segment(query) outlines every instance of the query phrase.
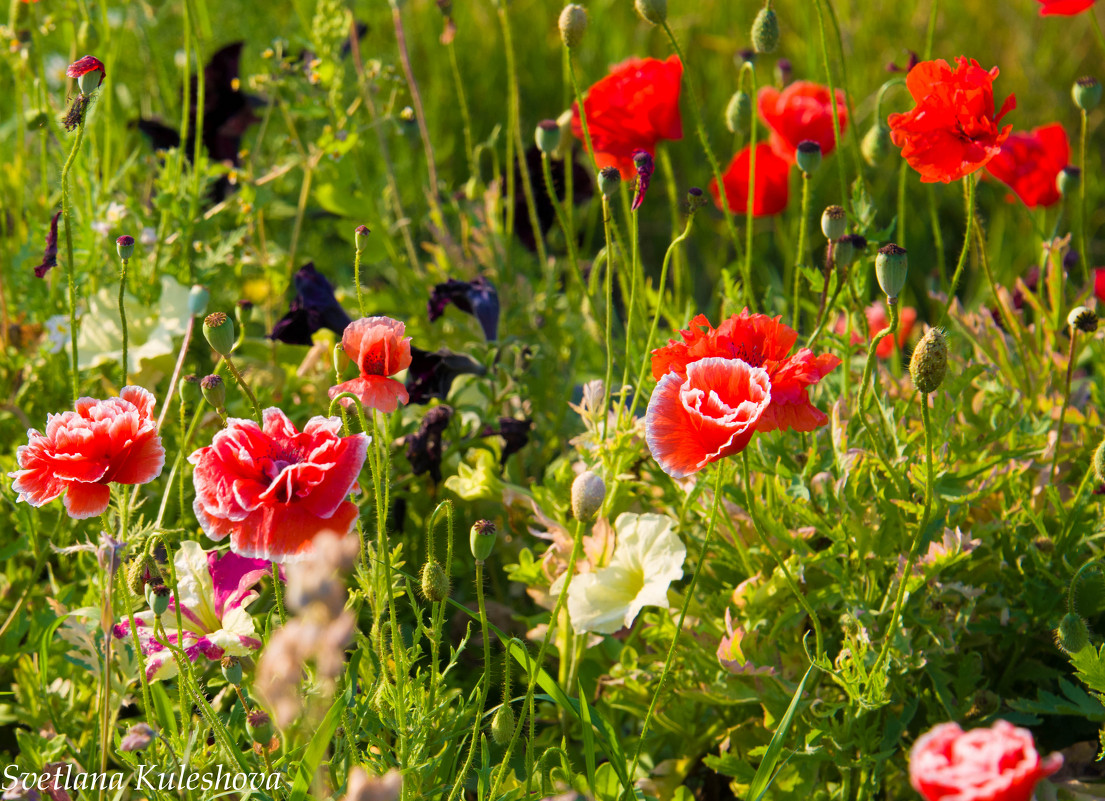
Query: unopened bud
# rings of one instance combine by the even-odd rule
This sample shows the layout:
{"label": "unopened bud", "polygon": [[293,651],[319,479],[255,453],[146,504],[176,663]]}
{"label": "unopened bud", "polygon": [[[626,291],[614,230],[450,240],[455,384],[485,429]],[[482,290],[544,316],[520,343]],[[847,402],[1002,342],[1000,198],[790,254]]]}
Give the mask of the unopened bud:
{"label": "unopened bud", "polygon": [[875,167],[882,163],[890,151],[891,142],[889,129],[880,122],[872,126],[865,135],[861,143],[861,153],[864,160],[870,167]]}
{"label": "unopened bud", "polygon": [[920,393],[929,394],[938,388],[946,376],[948,350],[946,338],[940,329],[930,327],[917,345],[913,352],[910,363],[910,372],[913,383]]}
{"label": "unopened bud", "polygon": [[812,175],[820,165],[822,160],[822,150],[820,144],[811,140],[804,140],[797,145],[795,157],[797,165],[802,172],[807,176]]}
{"label": "unopened bud", "polygon": [[496,541],[496,528],[493,522],[489,520],[483,519],[475,522],[470,531],[470,548],[475,559],[479,562],[483,562],[490,556]]}
{"label": "unopened bud", "polygon": [[645,20],[655,25],[661,25],[665,23],[667,19],[667,0],[635,0],[635,6],[638,13]]}
{"label": "unopened bud", "polygon": [[431,602],[442,602],[449,596],[450,588],[448,579],[441,565],[435,559],[431,559],[423,565],[421,573],[421,589],[424,597]]}
{"label": "unopened bud", "polygon": [[1072,97],[1077,106],[1084,111],[1090,111],[1098,105],[1102,96],[1102,86],[1095,77],[1085,76],[1076,80],[1072,88]]}
{"label": "unopened bud", "polygon": [[359,252],[363,251],[367,244],[368,238],[370,234],[370,230],[366,225],[362,224],[355,229],[355,249]]}
{"label": "unopened bud", "polygon": [[571,504],[574,517],[579,521],[587,522],[593,519],[600,509],[605,498],[606,488],[602,477],[592,471],[588,470],[578,475],[573,482],[571,490]]}
{"label": "unopened bud", "polygon": [[559,18],[559,28],[563,44],[570,49],[577,47],[580,43],[587,28],[588,18],[585,10],[582,6],[573,3],[564,7]]}
{"label": "unopened bud", "polygon": [[752,100],[750,94],[742,89],[734,93],[730,99],[725,112],[725,118],[727,129],[733,134],[747,130],[750,123],[752,114]]}
{"label": "unopened bud", "polygon": [[889,300],[895,300],[905,285],[908,273],[908,262],[906,250],[893,242],[879,249],[875,264],[877,281]]}
{"label": "unopened bud", "polygon": [[512,709],[509,705],[503,704],[496,712],[492,719],[491,726],[491,732],[493,741],[498,745],[502,746],[507,744],[511,740],[515,723],[515,716]]}
{"label": "unopened bud", "polygon": [[843,207],[836,205],[831,205],[825,208],[821,217],[821,229],[827,240],[832,241],[838,240],[845,235],[847,224],[846,212]]}
{"label": "unopened bud", "polygon": [[135,596],[144,596],[147,582],[147,575],[160,581],[160,574],[155,561],[148,553],[142,552],[132,561],[127,573],[127,586]]}
{"label": "unopened bud", "polygon": [[560,127],[555,120],[544,120],[538,123],[535,132],[535,141],[538,148],[543,154],[551,154],[557,150],[560,144],[561,132]]}
{"label": "unopened bud", "polygon": [[780,36],[778,20],[774,10],[769,7],[763,7],[754,20],[751,33],[751,39],[756,53],[771,53],[777,48]]}
{"label": "unopened bud", "polygon": [[604,168],[599,172],[598,181],[600,191],[605,198],[609,199],[613,197],[617,192],[621,182],[621,178],[620,173],[616,167],[609,166]]}
{"label": "unopened bud", "polygon": [[116,241],[119,258],[124,261],[129,261],[133,254],[135,243],[134,237],[128,235],[121,235]]}
{"label": "unopened bud", "polygon": [[1055,632],[1057,646],[1068,654],[1075,654],[1089,645],[1089,632],[1088,627],[1084,619],[1075,613],[1068,613],[1061,620]]}
{"label": "unopened bud", "polygon": [[340,378],[344,373],[350,362],[349,356],[345,351],[343,345],[339,342],[334,346],[332,354],[333,367],[336,375]]}
{"label": "unopened bud", "polygon": [[1056,187],[1061,195],[1065,196],[1077,191],[1082,179],[1080,168],[1068,165],[1063,168],[1058,174],[1056,178]]}
{"label": "unopened bud", "polygon": [[207,316],[204,321],[203,328],[204,335],[210,345],[215,352],[225,357],[230,355],[235,341],[235,330],[233,321],[223,312],[217,312]]}
{"label": "unopened bud", "polygon": [[1092,309],[1084,306],[1079,306],[1071,310],[1068,315],[1067,322],[1070,327],[1084,333],[1092,333],[1096,331],[1098,327],[1098,317]]}

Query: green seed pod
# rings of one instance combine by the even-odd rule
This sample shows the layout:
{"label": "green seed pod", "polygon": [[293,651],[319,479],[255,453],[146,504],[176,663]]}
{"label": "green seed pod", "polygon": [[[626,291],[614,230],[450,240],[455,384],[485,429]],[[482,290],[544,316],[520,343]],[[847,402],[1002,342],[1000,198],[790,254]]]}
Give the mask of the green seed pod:
{"label": "green seed pod", "polygon": [[442,566],[432,558],[423,565],[421,573],[421,589],[424,597],[431,602],[442,602],[449,596],[450,590],[449,581]]}
{"label": "green seed pod", "polygon": [[831,205],[825,208],[821,217],[821,229],[827,240],[832,241],[838,240],[845,235],[847,224],[846,212],[843,207],[836,205]]}
{"label": "green seed pod", "polygon": [[1068,325],[1073,329],[1086,333],[1092,333],[1096,331],[1098,327],[1098,316],[1093,310],[1083,306],[1078,306],[1071,310],[1067,319]]}
{"label": "green seed pod", "polygon": [[804,140],[797,145],[795,157],[797,165],[802,172],[807,176],[812,175],[820,165],[822,161],[822,150],[820,144],[811,140]]}
{"label": "green seed pod", "polygon": [[496,541],[496,527],[492,521],[484,519],[475,522],[470,531],[470,549],[477,562],[483,562],[490,556]]}
{"label": "green seed pod", "polygon": [[146,586],[145,591],[147,602],[154,615],[159,617],[167,611],[170,600],[170,591],[168,587],[161,583],[155,584],[151,583]]}
{"label": "green seed pod", "polygon": [[907,250],[891,242],[879,250],[875,262],[877,281],[889,300],[895,300],[905,285],[908,273],[908,267]]}
{"label": "green seed pod", "polygon": [[1103,439],[1094,453],[1093,466],[1096,480],[1100,483],[1105,484],[1105,439]]}
{"label": "green seed pod", "polygon": [[588,23],[587,13],[583,7],[575,3],[565,6],[560,15],[558,23],[563,44],[570,49],[577,47],[580,43],[586,30]]}
{"label": "green seed pod", "polygon": [[599,188],[604,197],[608,199],[612,198],[617,192],[621,182],[621,177],[620,173],[616,167],[609,166],[604,168],[599,172],[598,181]]}
{"label": "green seed pod", "polygon": [[1072,97],[1076,105],[1082,110],[1087,112],[1094,109],[1099,104],[1102,97],[1102,87],[1096,78],[1089,76],[1084,76],[1076,80],[1072,88]]}
{"label": "green seed pod", "polygon": [[770,53],[775,51],[778,45],[780,36],[778,20],[774,10],[765,6],[757,15],[753,23],[751,34],[751,38],[754,50],[758,53]]}
{"label": "green seed pod", "polygon": [[752,99],[748,92],[739,90],[732,95],[726,109],[726,125],[728,130],[734,134],[745,131],[750,124],[752,113]]}
{"label": "green seed pod", "polygon": [[1082,181],[1081,170],[1077,167],[1067,165],[1058,174],[1056,178],[1056,187],[1062,196],[1066,196],[1076,193]]}
{"label": "green seed pod", "polygon": [[262,710],[255,708],[247,717],[246,725],[248,732],[255,742],[267,745],[272,740],[274,733],[274,729],[269,715]]}
{"label": "green seed pod", "polygon": [[201,391],[204,398],[211,406],[217,410],[225,410],[226,392],[224,383],[221,377],[217,375],[207,375],[200,383]]}
{"label": "green seed pod", "polygon": [[214,351],[224,357],[229,356],[233,348],[235,340],[235,329],[233,321],[224,313],[218,312],[209,315],[204,319],[203,332],[205,337]]}
{"label": "green seed pod", "polygon": [[889,129],[881,123],[876,123],[867,131],[861,143],[861,153],[864,160],[870,167],[875,167],[882,163],[890,151],[891,143]]}
{"label": "green seed pod", "polygon": [[571,489],[571,504],[574,517],[579,521],[588,522],[593,519],[600,509],[605,498],[606,488],[602,477],[589,470],[577,476],[573,482]]}
{"label": "green seed pod", "polygon": [[638,13],[642,18],[654,25],[661,25],[665,23],[667,19],[667,0],[635,0],[635,6]]}
{"label": "green seed pod", "polygon": [[928,394],[936,390],[941,384],[946,374],[948,354],[947,340],[939,328],[929,328],[914,350],[910,362],[910,375],[917,390],[924,394]]}
{"label": "green seed pod", "polygon": [[188,300],[189,314],[193,317],[205,314],[210,297],[210,292],[203,286],[197,284],[191,287]]}
{"label": "green seed pod", "polygon": [[85,95],[89,95],[99,87],[103,79],[103,71],[94,70],[80,75],[77,79],[78,86],[81,94]]}
{"label": "green seed pod", "polygon": [[836,241],[833,245],[833,265],[840,269],[845,269],[851,265],[855,258],[855,248],[851,237],[845,236]]}
{"label": "green seed pod", "polygon": [[541,153],[548,155],[553,153],[558,150],[560,144],[561,132],[560,127],[555,120],[544,120],[539,122],[535,130],[535,141],[537,146]]}
{"label": "green seed pod", "polygon": [[223,675],[228,683],[237,687],[241,685],[243,672],[239,658],[231,655],[227,655],[222,658],[220,663]]}
{"label": "green seed pod", "polygon": [[355,229],[355,248],[357,252],[362,252],[367,244],[368,238],[371,232],[367,226],[362,224]]}
{"label": "green seed pod", "polygon": [[1085,621],[1082,617],[1074,613],[1068,613],[1061,620],[1055,632],[1056,642],[1059,648],[1069,654],[1077,653],[1089,645],[1089,630]]}
{"label": "green seed pod", "polygon": [[492,719],[491,726],[491,733],[493,741],[498,745],[504,746],[511,740],[515,724],[515,716],[512,709],[509,705],[504,704],[497,710]]}
{"label": "green seed pod", "polygon": [[133,255],[135,245],[135,241],[133,237],[129,235],[121,235],[116,241],[119,258],[124,261],[128,261]]}
{"label": "green seed pod", "polygon": [[178,392],[181,402],[187,406],[192,406],[200,401],[201,396],[200,379],[192,373],[181,378],[178,385]]}

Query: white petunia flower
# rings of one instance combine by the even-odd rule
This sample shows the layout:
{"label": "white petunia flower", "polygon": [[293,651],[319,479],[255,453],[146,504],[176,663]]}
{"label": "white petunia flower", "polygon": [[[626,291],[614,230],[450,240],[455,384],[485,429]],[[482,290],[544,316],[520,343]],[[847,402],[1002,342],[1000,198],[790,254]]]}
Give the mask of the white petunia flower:
{"label": "white petunia flower", "polygon": [[68,345],[70,341],[70,333],[69,320],[66,315],[55,315],[48,318],[45,322],[44,327],[49,343],[49,353],[58,353]]}
{"label": "white petunia flower", "polygon": [[616,546],[609,564],[593,572],[575,576],[569,588],[567,604],[573,628],[578,632],[614,633],[623,627],[631,626],[642,608],[648,606],[668,607],[667,593],[670,583],[682,577],[686,548],[673,530],[673,520],[665,515],[624,513],[615,520]]}

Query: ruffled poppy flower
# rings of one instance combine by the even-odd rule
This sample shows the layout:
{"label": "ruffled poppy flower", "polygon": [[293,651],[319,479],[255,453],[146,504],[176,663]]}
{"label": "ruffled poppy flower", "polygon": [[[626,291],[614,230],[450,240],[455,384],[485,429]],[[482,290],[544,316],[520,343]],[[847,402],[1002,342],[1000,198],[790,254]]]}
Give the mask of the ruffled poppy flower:
{"label": "ruffled poppy flower", "polygon": [[698,360],[711,357],[742,361],[753,367],[766,369],[770,383],[771,404],[756,422],[756,430],[766,433],[777,429],[784,430],[811,431],[828,423],[828,417],[809,402],[808,389],[840,364],[840,358],[830,354],[816,355],[806,347],[790,354],[797,340],[797,333],[781,322],[781,318],[749,313],[745,310],[723,321],[715,330],[704,315],[697,315],[681,334],[683,341],[670,340],[669,344],[652,352],[652,377],[659,379],[672,372],[686,379],[689,366]]}
{"label": "ruffled poppy flower", "polygon": [[479,276],[471,282],[454,279],[450,279],[434,286],[428,305],[428,315],[431,323],[443,315],[446,307],[451,304],[456,306],[459,310],[477,318],[487,341],[497,340],[500,311],[499,300],[495,286],[483,276]]}
{"label": "ruffled poppy flower", "polygon": [[[813,141],[820,145],[823,156],[828,156],[835,148],[836,144],[832,118],[832,99],[828,88],[809,81],[796,81],[781,91],[770,85],[761,89],[758,96],[758,110],[770,130],[770,143],[775,152],[793,165],[798,144],[805,140]],[[846,97],[841,89],[835,91],[837,106],[837,116],[842,136],[848,124]]]}
{"label": "ruffled poppy flower", "polygon": [[[584,107],[598,168],[613,166],[618,168],[624,181],[629,180],[636,174],[632,153],[639,148],[654,156],[657,143],[662,140],[680,140],[683,134],[679,103],[683,66],[677,55],[665,60],[651,58],[627,60],[611,68],[610,74],[592,86],[584,99]],[[577,103],[573,104],[572,132],[581,141],[585,140]]]}
{"label": "ruffled poppy flower", "polygon": [[103,63],[97,57],[86,55],[70,65],[66,71],[67,77],[78,79],[95,72],[99,72],[99,79],[96,84],[97,87],[101,84],[106,76],[106,71]]}
{"label": "ruffled poppy flower", "polygon": [[[193,664],[203,658],[216,663],[224,656],[245,656],[259,649],[262,643],[255,629],[253,619],[246,609],[259,595],[254,586],[271,571],[271,563],[265,560],[245,558],[229,551],[221,555],[215,550],[204,552],[197,542],[184,540],[173,556],[179,592],[182,629],[177,628],[176,598],[171,596],[168,608],[160,617],[170,643],[181,648]],[[154,611],[147,609],[133,615],[134,626],[145,661],[147,681],[170,678],[178,673],[177,664],[170,651],[154,637]],[[114,638],[132,643],[131,616],[127,615],[113,629]]]}
{"label": "ruffled poppy flower", "polygon": [[486,367],[468,356],[443,348],[433,352],[428,352],[412,346],[410,363],[405,384],[410,403],[421,404],[427,403],[433,398],[446,399],[456,378],[464,374],[482,375],[486,373]]}
{"label": "ruffled poppy flower", "polygon": [[312,417],[300,433],[280,409],[270,407],[263,412],[263,428],[253,421],[231,418],[225,428],[216,433],[210,446],[198,449],[189,456],[196,493],[193,509],[206,535],[217,542],[229,535],[231,550],[242,556],[282,562],[300,559],[311,551],[314,538],[326,531],[344,536],[351,530],[358,515],[357,506],[347,499],[366,458],[369,438],[364,434],[341,437],[341,418]]}
{"label": "ruffled poppy flower", "polygon": [[[767,142],[756,145],[755,188],[753,203],[753,213],[755,217],[769,216],[781,213],[787,206],[789,194],[789,178],[790,164],[776,153]],[[747,213],[751,150],[747,145],[733,158],[723,175],[723,181],[730,211],[737,213]],[[716,179],[710,181],[709,190],[718,208],[723,208]]]}
{"label": "ruffled poppy flower", "polygon": [[149,483],[160,474],[166,458],[153,414],[156,399],[150,392],[138,386],[125,386],[117,398],[102,400],[84,397],[77,400],[75,410],[48,416],[45,434],[30,429],[28,444],[17,449],[18,471],[8,474],[20,499],[38,508],[65,493],[63,503],[69,516],[76,519],[95,517],[103,513],[109,505],[111,483],[132,485]]}
{"label": "ruffled poppy flower", "polygon": [[323,327],[338,334],[342,334],[351,321],[344,309],[336,299],[332,286],[325,276],[315,269],[313,262],[307,262],[293,277],[296,294],[290,305],[289,312],[274,325],[270,338],[290,344],[301,345],[312,345],[312,335]]}
{"label": "ruffled poppy flower", "polygon": [[919,738],[911,749],[909,771],[911,785],[928,801],[1030,801],[1037,783],[1061,769],[1064,761],[1062,754],[1055,753],[1042,760],[1036,749],[1031,732],[999,719],[991,728],[977,728],[965,733],[957,723],[941,723]]}
{"label": "ruffled poppy flower", "polygon": [[1099,303],[1105,304],[1105,268],[1100,267],[1094,269],[1094,294]]}
{"label": "ruffled poppy flower", "polygon": [[1036,0],[1041,4],[1040,15],[1043,16],[1055,15],[1064,16],[1071,16],[1076,15],[1091,8],[1094,4],[1094,0]]}
{"label": "ruffled poppy flower", "polygon": [[1009,95],[996,115],[992,81],[1000,74],[997,66],[986,72],[975,60],[960,56],[955,70],[942,59],[918,63],[907,75],[906,84],[915,102],[915,108],[903,114],[890,114],[888,120],[892,142],[902,149],[902,157],[920,174],[922,182],[951,182],[977,171],[998,154],[1012,129],[1011,125],[998,127],[1002,117],[1016,107],[1015,95]]}
{"label": "ruffled poppy flower", "polygon": [[358,366],[360,373],[358,377],[329,388],[329,396],[332,400],[345,391],[357,396],[365,408],[373,408],[385,413],[395,412],[400,403],[405,405],[409,400],[408,392],[402,383],[390,377],[410,366],[412,360],[410,337],[404,337],[405,327],[403,323],[384,316],[357,319],[345,328],[342,338],[342,345],[345,352]]}
{"label": "ruffled poppy flower", "polygon": [[44,278],[47,272],[57,265],[58,245],[58,221],[62,211],[58,211],[52,217],[50,223],[50,227],[45,240],[45,246],[42,263],[34,268],[34,273],[37,278]]}
{"label": "ruffled poppy flower", "polygon": [[999,153],[986,164],[987,172],[1010,187],[1026,206],[1033,208],[1050,206],[1058,202],[1061,197],[1056,184],[1057,176],[1068,163],[1070,152],[1068,137],[1062,125],[1057,122],[1046,126],[1039,127],[1030,132],[1014,132],[1005,140]]}
{"label": "ruffled poppy flower", "polygon": [[[866,307],[865,314],[867,325],[867,340],[859,332],[853,331],[851,345],[861,345],[874,339],[874,337],[890,324],[886,308],[881,300]],[[896,338],[899,350],[903,350],[907,344],[918,317],[916,309],[912,307],[901,307],[899,311],[899,326]],[[876,349],[876,356],[881,359],[889,359],[894,350],[895,338],[888,336],[882,339]],[[847,332],[847,319],[841,314],[834,325],[834,332],[841,335]]]}

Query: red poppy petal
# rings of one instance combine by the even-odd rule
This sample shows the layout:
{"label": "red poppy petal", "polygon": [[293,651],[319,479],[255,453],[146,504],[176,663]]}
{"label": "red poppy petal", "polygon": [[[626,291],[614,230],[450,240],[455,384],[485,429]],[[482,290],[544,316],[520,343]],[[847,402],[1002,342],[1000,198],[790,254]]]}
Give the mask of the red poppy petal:
{"label": "red poppy petal", "polygon": [[110,501],[110,488],[109,484],[72,482],[66,485],[66,491],[63,503],[70,517],[77,519],[85,519],[98,516],[106,510]]}

